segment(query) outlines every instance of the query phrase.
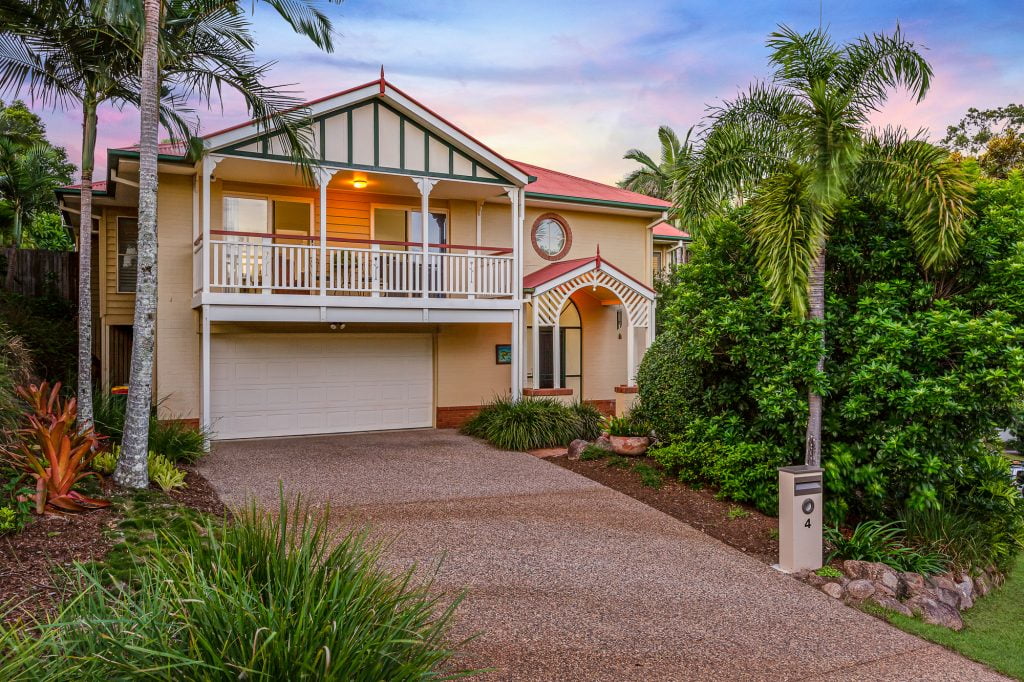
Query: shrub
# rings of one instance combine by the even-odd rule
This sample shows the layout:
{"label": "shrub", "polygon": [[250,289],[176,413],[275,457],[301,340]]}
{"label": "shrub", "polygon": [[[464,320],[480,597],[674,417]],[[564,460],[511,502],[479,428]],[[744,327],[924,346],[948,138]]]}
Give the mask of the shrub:
{"label": "shrub", "polygon": [[906,512],[901,520],[906,526],[906,540],[914,545],[949,556],[955,567],[967,570],[978,569],[993,565],[1005,570],[1012,564],[1013,559],[1024,544],[1024,531],[1016,514],[995,515],[985,518],[965,513],[954,504],[943,508]]}
{"label": "shrub", "polygon": [[98,454],[93,458],[91,466],[96,471],[104,475],[108,476],[113,474],[117,463],[119,446],[114,443],[111,448]]}
{"label": "shrub", "polygon": [[[868,519],[894,519],[905,513],[948,508],[983,521],[1005,546],[1014,546],[1024,519],[1024,507],[1008,494],[1006,464],[993,457],[995,433],[1020,419],[1024,383],[1024,207],[1024,177],[1017,174],[1003,181],[978,180],[974,219],[968,225],[958,267],[941,273],[924,273],[918,265],[914,245],[900,221],[900,211],[877,201],[854,199],[840,209],[830,239],[827,265],[826,376],[816,373],[817,326],[772,308],[757,274],[755,254],[742,228],[743,209],[705,229],[694,243],[690,265],[676,269],[659,305],[658,319],[664,329],[642,361],[638,376],[642,409],[661,439],[683,447],[670,456],[682,478],[720,484],[724,495],[750,495],[745,484],[726,489],[726,483],[745,478],[766,493],[775,485],[774,467],[802,461],[809,387],[825,395],[822,462],[825,470],[827,519],[834,525]],[[710,478],[711,459],[739,459],[721,475]],[[757,508],[771,512],[775,501],[761,498]],[[708,433],[730,431],[728,438]]]}
{"label": "shrub", "polygon": [[575,415],[578,422],[578,438],[590,441],[596,439],[601,435],[605,416],[597,407],[590,403],[585,402],[581,400],[577,400],[570,406]]}
{"label": "shrub", "polygon": [[[180,420],[160,420],[154,415],[150,417],[148,445],[149,449],[170,459],[175,462],[195,463],[206,453],[205,446],[208,436],[203,430]],[[123,428],[126,405],[126,396],[97,393],[94,397],[94,420],[97,431],[108,437],[115,442],[120,442],[123,436]]]}
{"label": "shrub", "polygon": [[15,531],[20,530],[21,526],[18,521],[18,515],[15,509],[5,506],[0,507],[0,535]]}
{"label": "shrub", "polygon": [[78,679],[133,679],[137,676],[213,680],[267,680],[306,679],[359,681],[433,679],[459,646],[448,641],[449,624],[460,597],[450,600],[413,577],[414,568],[395,576],[381,568],[381,547],[369,544],[365,535],[332,536],[328,517],[314,514],[299,502],[290,510],[282,500],[280,514],[265,513],[252,506],[240,513],[234,525],[190,525],[179,535],[164,536],[163,547],[139,563],[133,582],[109,585],[98,568],[80,567],[80,592],[51,623],[41,625],[44,649],[37,657],[48,671],[61,675],[69,663],[78,666]]}
{"label": "shrub", "polygon": [[39,386],[19,387],[18,392],[33,412],[27,416],[28,426],[19,430],[16,444],[0,451],[7,464],[37,481],[33,495],[36,512],[40,514],[47,508],[68,512],[77,512],[110,505],[107,501],[87,497],[74,489],[82,480],[97,474],[89,469],[92,459],[102,450],[102,446],[92,427],[82,430],[76,423],[77,411],[75,399],[60,400],[60,383],[51,387],[45,382]]}
{"label": "shrub", "polygon": [[[478,414],[463,425],[462,433],[481,438],[502,449],[522,451],[539,448],[563,446],[574,440],[589,435],[591,417],[585,412],[588,408],[569,406],[550,398],[514,400],[508,397],[499,397],[483,408]],[[586,418],[581,418],[580,414],[586,414]]]}
{"label": "shrub", "polygon": [[609,456],[610,451],[595,445],[589,445],[580,453],[580,461],[590,461],[599,460]]}
{"label": "shrub", "polygon": [[948,568],[949,558],[932,550],[920,550],[909,547],[902,541],[904,534],[904,527],[897,522],[884,523],[876,520],[859,523],[848,537],[835,527],[826,527],[825,532],[825,539],[832,548],[825,561],[830,562],[836,559],[849,559],[884,563],[899,571],[911,571],[926,575],[940,573]]}
{"label": "shrub", "polygon": [[206,435],[201,429],[193,427],[182,421],[176,420],[161,421],[151,417],[149,432],[149,449],[175,462],[195,463],[206,454],[205,447]]}
{"label": "shrub", "polygon": [[[29,296],[0,290],[0,315],[11,332],[21,339],[31,358],[35,376],[60,382],[65,386],[74,386],[77,376],[77,316],[74,304],[62,298],[53,291],[42,296]],[[27,383],[26,379],[20,378],[17,383]]]}
{"label": "shrub", "polygon": [[649,425],[632,413],[627,413],[619,417],[610,417],[605,420],[604,426],[609,435],[621,437],[644,437],[649,435],[651,430]]}
{"label": "shrub", "polygon": [[186,487],[185,479],[186,475],[185,471],[177,468],[171,460],[161,455],[151,451],[148,455],[148,471],[149,479],[165,492],[181,487]]}

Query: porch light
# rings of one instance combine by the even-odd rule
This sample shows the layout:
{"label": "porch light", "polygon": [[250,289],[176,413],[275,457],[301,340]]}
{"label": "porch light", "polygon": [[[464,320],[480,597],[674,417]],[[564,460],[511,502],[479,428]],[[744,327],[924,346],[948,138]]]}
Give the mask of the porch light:
{"label": "porch light", "polygon": [[352,182],[353,187],[356,189],[364,189],[367,185],[367,180],[363,179],[354,179]]}

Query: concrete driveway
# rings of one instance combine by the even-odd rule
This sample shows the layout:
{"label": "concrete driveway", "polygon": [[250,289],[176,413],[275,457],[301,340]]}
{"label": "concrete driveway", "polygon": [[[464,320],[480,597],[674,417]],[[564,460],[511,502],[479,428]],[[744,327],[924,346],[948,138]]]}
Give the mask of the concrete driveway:
{"label": "concrete driveway", "polygon": [[330,502],[339,524],[371,523],[375,532],[392,539],[388,559],[397,567],[434,564],[443,556],[437,584],[443,589],[469,591],[458,612],[457,634],[484,633],[465,650],[464,665],[496,668],[489,680],[781,680],[1003,680],[983,667],[847,607],[659,511],[562,468],[522,453],[502,452],[451,431],[427,430],[219,443],[201,469],[226,504],[239,505],[251,496],[276,509],[279,480],[288,494],[300,493],[314,503]]}

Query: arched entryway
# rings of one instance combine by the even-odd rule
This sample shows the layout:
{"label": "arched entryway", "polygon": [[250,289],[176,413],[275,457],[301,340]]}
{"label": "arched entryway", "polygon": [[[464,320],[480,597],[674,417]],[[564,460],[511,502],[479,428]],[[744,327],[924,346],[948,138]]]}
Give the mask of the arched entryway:
{"label": "arched entryway", "polygon": [[[539,371],[539,388],[548,389],[556,387],[555,374],[556,367],[559,373],[557,386],[573,390],[573,395],[583,396],[583,327],[580,312],[575,302],[570,298],[561,310],[558,326],[550,325],[540,325],[538,333],[539,343],[537,363],[532,356],[532,348],[528,348],[527,361],[528,385],[533,386],[533,373]],[[555,345],[552,340],[556,329],[559,336],[557,363],[555,356]],[[526,327],[528,339],[532,334],[532,323]],[[528,304],[526,320],[532,320]]]}

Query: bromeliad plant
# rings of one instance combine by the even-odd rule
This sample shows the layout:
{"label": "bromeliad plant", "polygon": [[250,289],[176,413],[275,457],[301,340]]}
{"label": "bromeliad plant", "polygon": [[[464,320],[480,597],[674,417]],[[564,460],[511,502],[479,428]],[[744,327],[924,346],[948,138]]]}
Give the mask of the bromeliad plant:
{"label": "bromeliad plant", "polygon": [[27,415],[27,426],[14,433],[14,445],[4,448],[1,455],[12,467],[35,479],[35,491],[32,497],[36,513],[43,514],[47,509],[71,512],[78,512],[108,506],[108,501],[88,497],[74,489],[84,478],[97,475],[90,467],[91,461],[105,448],[91,426],[81,430],[77,428],[77,406],[74,397],[65,401],[60,398],[60,382],[52,386],[45,382],[38,386],[18,387],[18,393],[33,411]]}

